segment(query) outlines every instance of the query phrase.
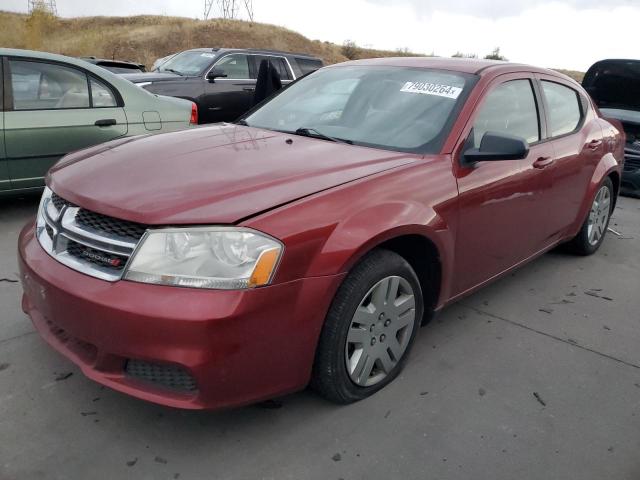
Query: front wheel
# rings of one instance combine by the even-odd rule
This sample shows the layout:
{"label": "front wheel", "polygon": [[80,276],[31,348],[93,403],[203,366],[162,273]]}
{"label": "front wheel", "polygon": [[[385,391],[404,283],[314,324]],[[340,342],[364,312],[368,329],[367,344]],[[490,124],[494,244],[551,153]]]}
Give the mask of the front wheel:
{"label": "front wheel", "polygon": [[320,337],[311,384],[313,388],[326,398],[337,403],[349,403],[368,397],[392,381],[400,372],[415,338],[423,313],[423,298],[419,281],[414,271],[406,260],[392,251],[378,250],[366,256],[349,274],[337,292],[329,311]]}
{"label": "front wheel", "polygon": [[568,243],[567,247],[570,252],[580,255],[590,255],[596,252],[602,244],[607,231],[613,207],[614,190],[612,180],[608,176],[597,192],[592,204],[589,214],[577,236]]}

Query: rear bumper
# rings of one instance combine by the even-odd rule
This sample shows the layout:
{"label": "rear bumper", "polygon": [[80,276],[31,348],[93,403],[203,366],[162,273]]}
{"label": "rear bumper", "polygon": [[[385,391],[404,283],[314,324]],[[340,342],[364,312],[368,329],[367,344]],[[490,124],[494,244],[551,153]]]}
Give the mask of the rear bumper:
{"label": "rear bumper", "polygon": [[[40,335],[54,348],[78,365],[86,376],[111,388],[145,400],[173,407],[193,409],[216,408],[246,404],[304,388],[309,380],[317,341],[327,309],[343,275],[305,279],[254,290],[240,291],[216,291],[149,285],[125,281],[110,283],[90,277],[65,267],[47,255],[34,237],[33,225],[29,225],[21,233],[19,243],[19,261],[24,292],[23,309],[31,318]],[[197,389],[185,391],[136,377],[126,371],[127,361],[135,360],[179,370],[195,382]]]}

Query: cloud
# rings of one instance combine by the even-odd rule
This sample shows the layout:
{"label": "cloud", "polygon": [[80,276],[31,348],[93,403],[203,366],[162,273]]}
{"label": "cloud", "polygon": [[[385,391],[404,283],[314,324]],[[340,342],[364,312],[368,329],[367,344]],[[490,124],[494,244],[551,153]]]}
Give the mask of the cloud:
{"label": "cloud", "polygon": [[444,13],[450,13],[487,18],[499,18],[518,15],[527,10],[554,3],[570,7],[577,10],[598,9],[608,9],[623,6],[637,6],[637,0],[529,0],[471,0],[447,2],[440,0],[367,0],[373,5],[403,5],[410,6],[421,17],[429,16],[437,12]]}

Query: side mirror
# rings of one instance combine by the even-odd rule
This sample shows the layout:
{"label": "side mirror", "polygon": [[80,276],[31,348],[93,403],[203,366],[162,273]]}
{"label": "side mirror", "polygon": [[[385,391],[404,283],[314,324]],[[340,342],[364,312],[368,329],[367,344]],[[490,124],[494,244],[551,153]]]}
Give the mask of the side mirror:
{"label": "side mirror", "polygon": [[206,75],[206,79],[211,82],[215,82],[216,77],[217,78],[223,78],[227,77],[227,74],[221,69],[217,67],[213,67]]}
{"label": "side mirror", "polygon": [[516,160],[525,159],[529,153],[529,146],[526,140],[520,137],[510,135],[502,133],[490,132],[486,132],[482,138],[481,143],[479,148],[472,148],[464,152],[463,156],[466,163],[473,163],[483,161],[495,161]]}

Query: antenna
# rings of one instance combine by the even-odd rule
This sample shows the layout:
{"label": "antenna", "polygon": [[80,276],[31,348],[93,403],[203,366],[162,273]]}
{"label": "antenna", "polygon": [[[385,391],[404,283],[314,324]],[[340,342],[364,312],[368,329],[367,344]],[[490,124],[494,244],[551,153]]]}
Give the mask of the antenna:
{"label": "antenna", "polygon": [[29,11],[30,15],[34,10],[44,10],[56,16],[57,16],[57,11],[56,0],[28,0],[29,7]]}
{"label": "antenna", "polygon": [[204,19],[206,20],[208,19],[215,1],[216,0],[205,0],[204,13]]}

